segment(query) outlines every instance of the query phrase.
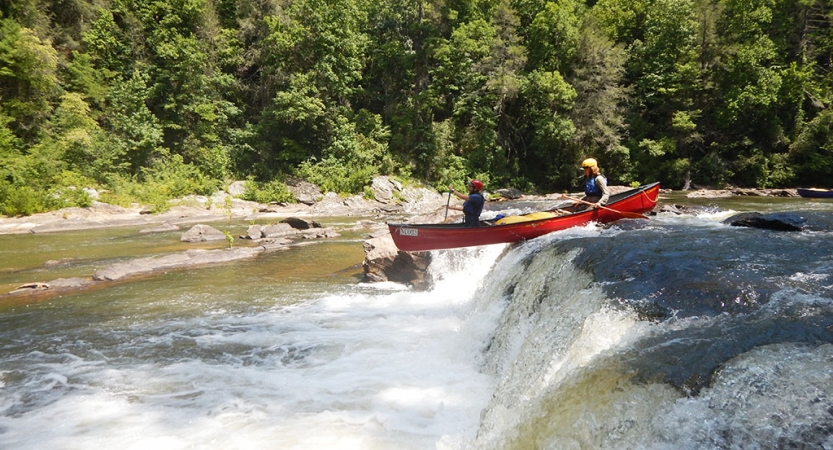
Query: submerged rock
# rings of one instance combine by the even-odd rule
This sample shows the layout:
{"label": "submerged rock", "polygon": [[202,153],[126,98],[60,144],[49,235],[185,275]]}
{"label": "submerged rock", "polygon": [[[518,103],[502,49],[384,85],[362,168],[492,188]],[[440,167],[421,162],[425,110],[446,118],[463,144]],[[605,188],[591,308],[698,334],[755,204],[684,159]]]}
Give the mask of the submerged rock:
{"label": "submerged rock", "polygon": [[756,212],[740,213],[727,219],[723,223],[733,226],[751,227],[781,231],[802,231],[806,222],[806,218],[794,213],[775,213],[763,214]]}
{"label": "submerged rock", "polygon": [[183,253],[134,259],[127,262],[114,264],[106,268],[94,272],[93,279],[97,281],[114,281],[137,275],[146,274],[161,270],[217,263],[222,263],[244,259],[253,258],[265,250],[261,247],[243,248],[212,250],[189,250]]}

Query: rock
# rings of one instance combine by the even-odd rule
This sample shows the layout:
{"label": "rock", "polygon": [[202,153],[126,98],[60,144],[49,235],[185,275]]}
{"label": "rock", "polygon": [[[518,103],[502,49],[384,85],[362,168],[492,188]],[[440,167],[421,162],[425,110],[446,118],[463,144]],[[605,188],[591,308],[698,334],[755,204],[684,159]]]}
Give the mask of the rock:
{"label": "rock", "polygon": [[295,197],[297,202],[308,205],[312,205],[319,201],[322,196],[322,193],[319,187],[309,182],[297,180],[287,180],[286,184],[288,188],[293,194]]}
{"label": "rock", "polygon": [[387,204],[394,202],[394,193],[395,187],[386,176],[377,176],[372,180],[371,189],[373,191],[374,199],[379,202]]}
{"label": "rock", "polygon": [[654,208],[655,213],[661,213],[665,212],[680,215],[686,214],[691,215],[703,213],[715,212],[715,208],[701,206],[677,204],[659,204]]}
{"label": "rock", "polygon": [[340,234],[334,230],[330,228],[318,228],[316,229],[305,230],[298,234],[299,236],[304,239],[333,238],[341,236]]}
{"label": "rock", "polygon": [[274,239],[264,239],[258,242],[258,243],[264,251],[264,253],[270,253],[274,252],[288,249],[292,241],[288,239],[284,238],[278,238]]}
{"label": "rock", "polygon": [[499,195],[499,196],[506,199],[515,200],[520,198],[524,195],[522,191],[514,188],[502,188],[504,189],[499,189],[494,192]]}
{"label": "rock", "polygon": [[233,197],[240,198],[244,196],[246,192],[246,183],[243,181],[235,181],[230,183],[226,189],[226,192]]}
{"label": "rock", "polygon": [[86,278],[73,277],[75,278],[61,278],[50,281],[49,284],[52,289],[58,289],[77,288],[84,287],[88,285],[93,283],[93,280]]}
{"label": "rock", "polygon": [[362,196],[355,195],[345,199],[342,204],[347,208],[346,215],[350,216],[362,214],[361,211],[378,211],[379,205],[378,203],[371,202],[363,198]]}
{"label": "rock", "polygon": [[10,295],[14,295],[23,293],[27,293],[35,291],[41,291],[45,290],[50,289],[50,285],[46,283],[42,282],[32,282],[34,283],[29,283],[18,286],[17,288],[9,292]]}
{"label": "rock", "polygon": [[251,258],[265,250],[261,247],[243,248],[212,250],[189,250],[183,253],[141,258],[122,263],[118,263],[100,270],[96,270],[93,276],[93,280],[100,281],[114,281],[129,277],[166,269],[179,268],[217,263],[221,263]]}
{"label": "rock", "polygon": [[99,196],[99,192],[95,189],[91,188],[84,187],[86,188],[82,188],[82,192],[83,191],[93,200],[98,200],[100,195]]}
{"label": "rock", "polygon": [[408,284],[417,290],[426,290],[431,286],[431,281],[427,271],[431,258],[431,252],[399,252],[388,233],[366,240],[363,245],[365,250],[365,260],[362,262],[366,281],[373,282],[389,281]]}
{"label": "rock", "polygon": [[311,222],[295,217],[289,217],[282,220],[281,219],[281,223],[289,224],[292,228],[300,230],[306,230],[314,227],[317,228],[321,228],[320,223],[315,222]]}
{"label": "rock", "polygon": [[276,224],[268,225],[261,227],[262,237],[265,238],[271,238],[284,237],[289,235],[296,234],[296,230],[290,225],[285,223]]}
{"label": "rock", "polygon": [[247,230],[247,234],[244,238],[255,240],[260,239],[264,237],[261,225],[250,225]]}
{"label": "rock", "polygon": [[37,282],[24,284],[9,292],[7,295],[16,295],[39,294],[48,292],[61,291],[83,288],[93,283],[93,280],[85,278],[58,278],[47,283],[41,282]]}
{"label": "rock", "polygon": [[180,240],[184,242],[202,242],[220,240],[225,240],[226,238],[224,233],[210,226],[202,224],[195,225],[189,230],[183,234]]}
{"label": "rock", "polygon": [[416,214],[420,215],[429,214],[440,208],[444,208],[448,202],[448,193],[441,194],[432,189],[428,189],[423,187],[406,187],[401,192],[401,196],[404,201],[403,205],[405,214]]}
{"label": "rock", "polygon": [[700,190],[692,192],[686,194],[686,198],[725,198],[732,197],[733,195],[732,191],[728,190]]}
{"label": "rock", "polygon": [[781,231],[802,231],[806,222],[805,218],[796,214],[786,213],[775,213],[763,214],[756,212],[749,212],[735,215],[723,221],[723,223],[733,226],[739,226],[750,227]]}
{"label": "rock", "polygon": [[702,189],[686,194],[686,198],[726,198],[736,196],[748,196],[771,197],[798,197],[797,189],[768,189],[746,188],[733,188],[729,189],[716,190],[706,189]]}

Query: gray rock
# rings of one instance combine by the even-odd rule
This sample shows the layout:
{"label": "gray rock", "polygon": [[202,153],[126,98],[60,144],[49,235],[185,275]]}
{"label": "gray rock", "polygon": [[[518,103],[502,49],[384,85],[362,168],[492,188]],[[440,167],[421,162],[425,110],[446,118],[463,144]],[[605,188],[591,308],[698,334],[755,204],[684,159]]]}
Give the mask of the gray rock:
{"label": "gray rock", "polygon": [[233,197],[240,198],[246,193],[246,183],[243,181],[235,181],[230,183],[226,189],[226,192]]}
{"label": "gray rock", "polygon": [[296,217],[289,217],[282,220],[281,219],[281,223],[289,224],[292,228],[300,230],[306,230],[312,228],[321,228],[320,223],[307,221]]}
{"label": "gray rock", "polygon": [[224,233],[210,226],[202,224],[197,224],[183,234],[180,240],[184,242],[202,242],[220,240],[225,240],[226,238]]}
{"label": "gray rock", "polygon": [[296,234],[296,230],[290,225],[285,223],[280,223],[278,224],[274,224],[268,225],[261,227],[262,237],[265,238],[273,238],[284,237],[289,235]]}
{"label": "gray rock", "polygon": [[260,239],[264,237],[261,225],[252,225],[248,227],[246,236],[244,237],[246,238],[254,240]]}
{"label": "gray rock", "polygon": [[394,202],[394,195],[395,187],[386,176],[377,176],[372,180],[371,187],[375,200],[379,202],[388,204]]}
{"label": "gray rock", "polygon": [[366,240],[363,245],[365,250],[365,259],[362,263],[366,282],[374,282],[391,281],[410,285],[417,290],[427,290],[431,285],[432,281],[428,275],[427,268],[431,261],[431,252],[406,252],[398,251],[389,234],[379,236]]}
{"label": "gray rock", "polygon": [[100,281],[114,281],[137,275],[146,274],[156,271],[217,263],[222,263],[251,258],[265,250],[261,247],[254,248],[240,248],[213,250],[189,250],[183,253],[134,259],[130,261],[115,264],[100,270],[96,270],[93,276],[93,280]]}
{"label": "gray rock", "polygon": [[434,190],[422,187],[407,187],[402,190],[401,195],[404,201],[404,209],[407,214],[415,214],[419,215],[428,214],[435,211],[440,208],[445,208],[448,200],[448,193],[441,194]]}
{"label": "gray rock", "polygon": [[71,278],[61,278],[53,280],[48,283],[51,289],[61,289],[76,288],[85,287],[93,283],[93,280],[86,278],[75,277]]}
{"label": "gray rock", "polygon": [[292,192],[295,197],[297,202],[308,205],[313,205],[322,197],[322,193],[319,187],[309,182],[296,180],[288,180],[286,183],[288,189]]}
{"label": "gray rock", "polygon": [[495,193],[506,199],[515,200],[520,198],[524,195],[522,191],[514,188],[502,188],[504,189],[499,189],[495,191]]}

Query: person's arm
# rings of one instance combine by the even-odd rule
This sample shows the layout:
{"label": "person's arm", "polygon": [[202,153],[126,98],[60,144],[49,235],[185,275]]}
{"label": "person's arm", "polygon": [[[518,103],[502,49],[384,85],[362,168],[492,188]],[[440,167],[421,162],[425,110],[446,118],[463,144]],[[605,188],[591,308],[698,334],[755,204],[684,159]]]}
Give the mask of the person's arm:
{"label": "person's arm", "polygon": [[605,177],[601,176],[597,176],[595,179],[595,182],[603,194],[597,203],[599,205],[606,205],[608,201],[610,196],[610,192],[607,185],[607,181]]}
{"label": "person's arm", "polygon": [[450,184],[449,187],[450,191],[458,198],[464,200],[469,200],[469,196],[468,195],[458,191],[454,189],[453,185]]}

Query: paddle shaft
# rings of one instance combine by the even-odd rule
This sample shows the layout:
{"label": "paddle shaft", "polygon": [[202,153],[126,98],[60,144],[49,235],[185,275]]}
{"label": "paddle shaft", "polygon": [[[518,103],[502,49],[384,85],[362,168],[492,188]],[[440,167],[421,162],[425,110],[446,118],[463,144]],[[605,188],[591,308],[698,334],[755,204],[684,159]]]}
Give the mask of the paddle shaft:
{"label": "paddle shaft", "polygon": [[607,210],[621,215],[627,218],[632,218],[647,219],[648,217],[638,213],[625,212],[616,210],[596,203],[592,203],[587,201],[562,194],[561,198],[566,198],[577,202]]}
{"label": "paddle shaft", "polygon": [[445,217],[443,222],[445,222],[447,219],[450,202],[452,192],[450,189],[448,193],[448,198],[445,213]]}

